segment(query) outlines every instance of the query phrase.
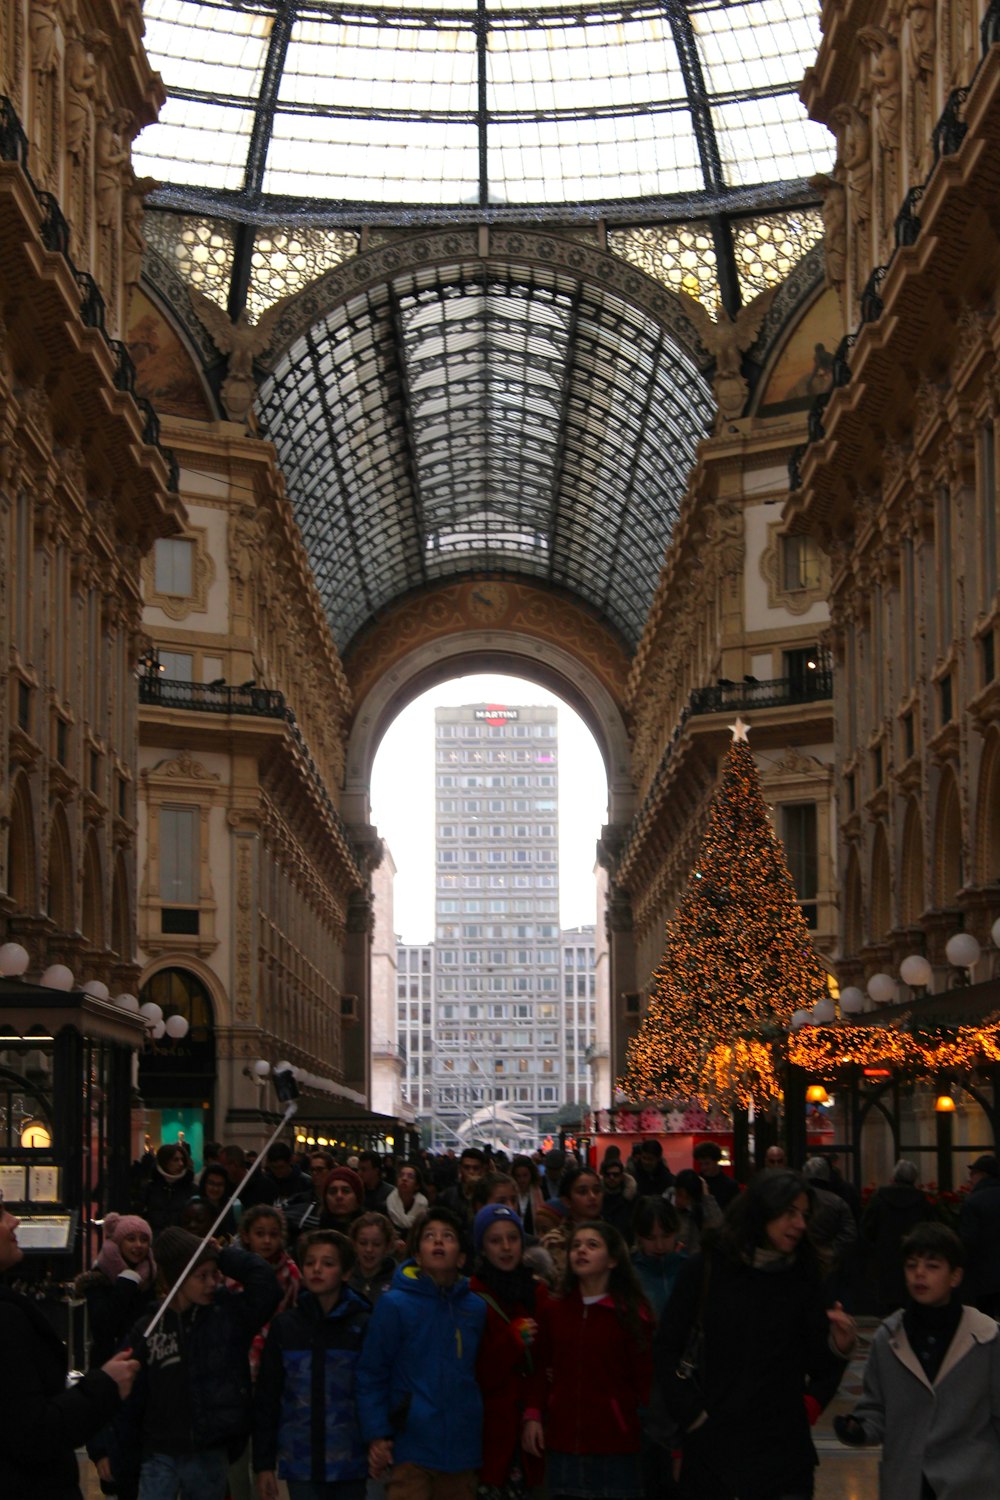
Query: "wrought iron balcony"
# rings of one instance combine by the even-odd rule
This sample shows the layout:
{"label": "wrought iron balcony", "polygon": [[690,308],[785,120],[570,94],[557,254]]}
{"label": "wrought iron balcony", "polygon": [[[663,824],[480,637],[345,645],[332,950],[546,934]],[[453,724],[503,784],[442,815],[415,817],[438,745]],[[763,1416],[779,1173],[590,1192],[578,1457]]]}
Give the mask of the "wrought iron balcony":
{"label": "wrought iron balcony", "polygon": [[220,714],[235,714],[280,719],[288,718],[284,696],[281,692],[247,685],[242,686],[212,685],[183,681],[166,680],[161,676],[150,673],[139,677],[139,700],[141,704]]}
{"label": "wrought iron balcony", "polygon": [[690,701],[690,713],[696,715],[725,711],[787,706],[826,699],[832,696],[833,673],[830,669],[820,668],[791,677],[759,681],[719,682],[713,686],[694,689]]}

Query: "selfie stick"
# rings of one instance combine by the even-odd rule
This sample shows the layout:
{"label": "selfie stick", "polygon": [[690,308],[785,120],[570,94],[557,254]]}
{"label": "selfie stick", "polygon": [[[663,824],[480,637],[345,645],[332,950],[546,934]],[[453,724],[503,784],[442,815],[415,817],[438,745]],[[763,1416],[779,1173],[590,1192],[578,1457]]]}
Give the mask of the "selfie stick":
{"label": "selfie stick", "polygon": [[279,1101],[286,1104],[285,1112],[265,1145],[251,1164],[244,1176],[191,1256],[187,1264],[164,1299],[145,1331],[144,1337],[148,1338],[159,1323],[181,1285],[194,1268],[204,1250],[232,1206],[239,1198],[247,1183],[264,1161],[268,1151],[280,1133],[297,1112],[297,1085],[292,1071],[288,1069],[274,1074],[273,1078]]}

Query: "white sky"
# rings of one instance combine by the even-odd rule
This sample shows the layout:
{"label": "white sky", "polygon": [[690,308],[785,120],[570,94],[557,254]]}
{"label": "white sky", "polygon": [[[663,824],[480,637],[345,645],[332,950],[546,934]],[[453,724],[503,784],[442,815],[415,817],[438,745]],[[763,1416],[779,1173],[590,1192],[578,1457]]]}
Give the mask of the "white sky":
{"label": "white sky", "polygon": [[398,871],[394,883],[394,928],[405,943],[425,943],[433,939],[435,864],[434,835],[434,709],[485,702],[510,706],[553,705],[558,709],[560,886],[560,924],[565,928],[596,923],[595,845],[607,816],[607,783],[604,763],[591,733],[577,713],[548,690],[513,676],[478,674],[459,678],[429,690],[403,709],[382,740],[374,764],[371,789],[372,820],[388,844]]}

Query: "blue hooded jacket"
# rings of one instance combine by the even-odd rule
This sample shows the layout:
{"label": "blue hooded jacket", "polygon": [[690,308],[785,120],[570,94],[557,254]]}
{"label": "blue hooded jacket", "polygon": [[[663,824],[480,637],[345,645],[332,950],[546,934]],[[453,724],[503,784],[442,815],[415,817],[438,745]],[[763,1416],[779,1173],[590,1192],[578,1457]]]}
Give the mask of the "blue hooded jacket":
{"label": "blue hooded jacket", "polygon": [[482,1442],[482,1402],[475,1371],[477,1352],[487,1313],[486,1303],[470,1290],[468,1278],[460,1277],[451,1287],[441,1287],[410,1260],[398,1269],[390,1289],[380,1297],[373,1313],[356,1375],[357,1404],[362,1434],[366,1442],[389,1437],[394,1443],[394,1463],[409,1462],[444,1473],[455,1473],[480,1467]]}

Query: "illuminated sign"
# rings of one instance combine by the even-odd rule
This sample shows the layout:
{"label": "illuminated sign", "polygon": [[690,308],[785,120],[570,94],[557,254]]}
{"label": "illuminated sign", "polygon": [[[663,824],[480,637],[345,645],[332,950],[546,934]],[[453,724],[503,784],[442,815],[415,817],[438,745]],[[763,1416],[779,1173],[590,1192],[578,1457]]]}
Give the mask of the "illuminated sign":
{"label": "illuminated sign", "polygon": [[508,708],[497,705],[490,705],[474,710],[474,718],[478,721],[483,721],[492,725],[501,725],[510,721],[516,721],[519,717],[519,710],[515,708]]}

